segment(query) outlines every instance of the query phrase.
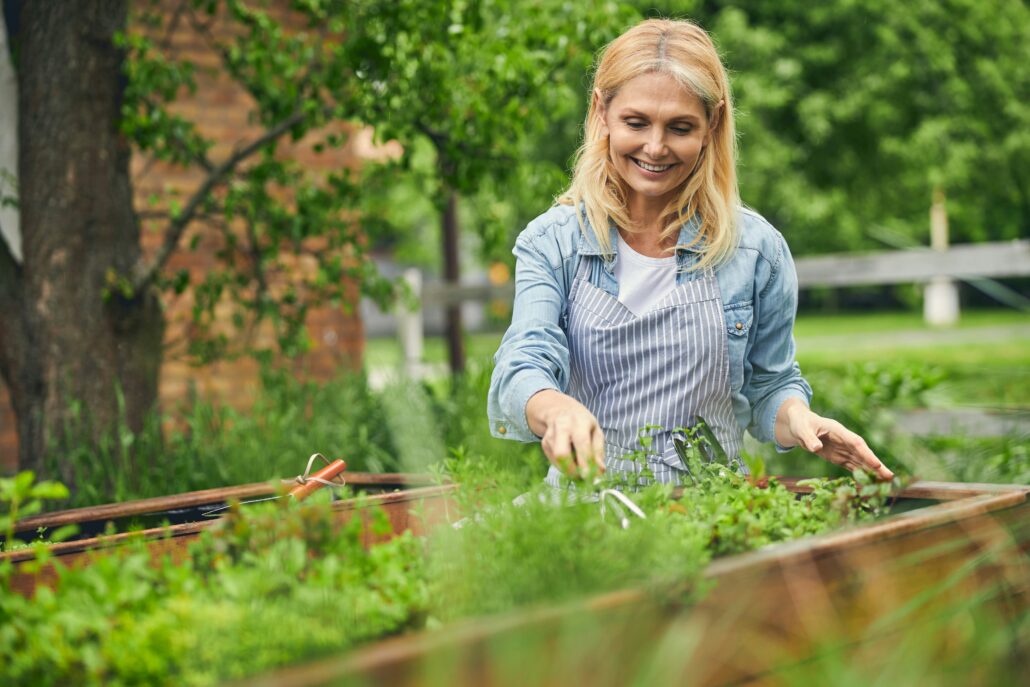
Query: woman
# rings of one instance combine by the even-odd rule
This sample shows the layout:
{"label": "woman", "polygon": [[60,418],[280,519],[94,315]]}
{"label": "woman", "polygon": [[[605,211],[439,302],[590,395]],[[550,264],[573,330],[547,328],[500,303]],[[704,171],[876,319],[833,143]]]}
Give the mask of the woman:
{"label": "woman", "polygon": [[687,470],[676,450],[674,430],[703,417],[736,465],[745,427],[759,440],[775,442],[781,450],[798,445],[848,469],[866,468],[885,480],[893,476],[858,435],[808,409],[811,391],[795,360],[792,333],[797,301],[797,281],[792,259],[782,236],[760,216],[740,205],[736,181],[733,107],[726,72],[707,33],[685,21],[648,20],[629,30],[605,48],[595,75],[591,102],[570,188],[554,207],[530,223],[516,241],[516,291],[512,322],[497,352],[489,396],[489,413],[494,436],[527,441],[539,440],[552,465],[547,482],[557,485],[561,472],[584,474],[591,466],[629,474],[641,472],[641,463],[623,458],[638,447],[638,432],[647,425],[656,426],[647,466],[659,482],[679,482]]}

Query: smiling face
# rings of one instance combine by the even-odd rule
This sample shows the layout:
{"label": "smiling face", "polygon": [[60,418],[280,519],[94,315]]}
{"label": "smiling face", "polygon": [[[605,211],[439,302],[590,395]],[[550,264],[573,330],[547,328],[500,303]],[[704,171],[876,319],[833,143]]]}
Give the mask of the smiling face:
{"label": "smiling face", "polygon": [[663,209],[691,175],[712,128],[701,100],[668,74],[649,73],[634,78],[624,84],[607,106],[599,101],[597,110],[603,122],[602,133],[608,136],[610,157],[626,189],[630,215],[638,220],[643,220]]}

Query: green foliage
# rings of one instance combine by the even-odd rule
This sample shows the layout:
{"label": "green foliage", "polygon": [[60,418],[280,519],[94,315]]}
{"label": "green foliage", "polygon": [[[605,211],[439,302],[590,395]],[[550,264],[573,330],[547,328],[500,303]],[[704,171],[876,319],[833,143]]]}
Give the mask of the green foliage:
{"label": "green foliage", "polygon": [[[369,242],[398,240],[420,226],[429,228],[451,191],[474,198],[476,225],[493,251],[509,236],[512,213],[509,181],[547,180],[549,186],[524,189],[538,198],[553,195],[554,155],[526,156],[533,141],[560,122],[577,113],[583,96],[571,89],[589,65],[593,49],[613,37],[633,16],[615,1],[518,3],[512,0],[353,2],[338,0],[296,0],[274,10],[267,3],[236,0],[185,3],[176,13],[155,2],[136,4],[137,22],[147,30],[117,37],[128,56],[121,130],[139,149],[160,160],[202,172],[208,181],[186,203],[168,197],[165,236],[177,246],[186,227],[215,246],[220,264],[191,285],[182,274],[160,277],[161,284],[179,294],[191,288],[194,300],[190,353],[199,362],[247,351],[254,344],[243,337],[228,337],[215,326],[215,313],[229,308],[241,333],[260,320],[273,324],[278,349],[290,354],[305,349],[304,316],[313,305],[348,303],[350,282],[384,305],[395,299],[395,288],[363,259]],[[194,92],[202,68],[220,72],[244,89],[254,102],[248,118],[263,130],[224,159],[210,157],[215,145],[173,107],[181,94]],[[318,177],[298,163],[295,153],[309,149],[315,155],[347,145],[346,131],[372,128],[377,142],[397,141],[402,152],[380,162],[364,161],[360,174],[345,169]],[[215,67],[201,67],[167,49],[171,35],[188,25],[213,45],[222,61]],[[315,265],[312,275],[296,271],[296,256]],[[209,30],[215,19],[224,31]]]}
{"label": "green foliage", "polygon": [[[449,461],[452,477],[462,482],[457,504],[470,517],[458,528],[443,524],[421,542],[408,533],[366,549],[361,542],[364,528],[381,535],[391,531],[385,514],[373,510],[367,523],[357,516],[340,525],[328,504],[297,504],[289,499],[234,509],[195,543],[186,562],[152,561],[141,541],[95,554],[89,565],[67,569],[58,563],[56,588],[40,587],[31,601],[9,589],[10,566],[0,568],[0,659],[11,685],[103,684],[208,685],[341,650],[384,635],[480,614],[581,597],[591,593],[634,585],[681,601],[698,596],[701,572],[711,556],[736,552],[816,532],[872,516],[853,483],[815,483],[813,495],[797,499],[774,482],[760,489],[719,465],[707,465],[678,500],[667,487],[654,487],[632,495],[647,515],[624,527],[591,499],[606,498],[607,483],[559,493],[537,482],[515,502],[511,497],[526,489],[527,483],[480,457]],[[59,495],[52,485],[31,486],[31,474],[15,479],[18,494]],[[872,493],[862,489],[867,504]]]}
{"label": "green foliage", "polygon": [[[88,505],[286,477],[300,473],[308,455],[316,451],[347,460],[351,470],[424,470],[451,454],[468,457],[488,456],[500,472],[527,482],[542,479],[548,465],[539,444],[497,440],[491,436],[484,409],[491,369],[487,362],[472,360],[465,374],[427,382],[399,382],[379,392],[369,389],[364,376],[344,376],[326,383],[300,382],[288,370],[266,371],[252,408],[245,412],[198,400],[183,406],[179,419],[153,417],[143,432],[133,433],[123,424],[113,433],[102,436],[94,447],[73,437],[89,435],[86,409],[76,405],[68,443],[60,445],[50,459],[55,471],[59,464],[78,484],[70,505]],[[817,392],[812,402],[817,412],[837,419],[867,439],[874,451],[894,469],[928,479],[1030,484],[1025,438],[1018,435],[989,439],[912,437],[896,422],[898,409],[938,406],[942,392],[957,380],[956,366],[910,362],[828,364],[824,362],[804,367]],[[768,445],[748,444],[744,457],[756,478],[768,474],[839,477],[847,473],[799,449],[781,455]],[[970,382],[984,377],[969,371]],[[132,452],[143,458],[133,467]]]}
{"label": "green foliage", "polygon": [[385,417],[382,398],[370,390],[363,375],[345,375],[326,383],[300,381],[290,370],[265,368],[251,408],[245,411],[193,398],[174,418],[152,415],[141,432],[133,432],[123,420],[113,431],[103,434],[94,442],[83,439],[92,435],[88,410],[75,403],[61,442],[46,459],[54,473],[66,475],[77,485],[70,506],[90,505],[289,477],[302,473],[308,457],[315,452],[347,460],[349,470],[378,472],[401,469]]}
{"label": "green foliage", "polygon": [[[35,482],[35,474],[31,471],[24,471],[8,478],[0,476],[0,535],[3,539],[0,543],[0,552],[12,550],[19,547],[18,541],[15,537],[15,526],[18,521],[40,513],[44,509],[44,501],[66,499],[69,494],[68,490],[63,484],[52,481]],[[46,534],[51,542],[59,542],[75,533],[75,526],[64,526]],[[0,579],[9,574],[11,566],[10,560],[2,560],[0,564]],[[37,549],[37,557],[42,565],[46,557],[43,549]]]}
{"label": "green foliage", "polygon": [[[654,485],[630,494],[647,517],[628,517],[624,528],[616,514],[623,508],[605,491],[626,486],[615,476],[557,491],[536,481],[530,484],[490,459],[461,457],[448,463],[455,479],[464,486],[458,497],[460,511],[467,515],[459,529],[441,528],[431,538],[430,567],[436,618],[441,620],[502,611],[529,604],[557,603],[590,593],[630,586],[645,586],[657,594],[690,598],[697,593],[701,570],[713,556],[727,555],[809,535],[880,516],[890,485],[874,485],[865,475],[835,481],[811,480],[812,493],[798,497],[770,479],[761,488],[719,462],[693,462],[692,480],[675,499],[670,485]],[[608,499],[603,509],[597,501]]]}
{"label": "green foliage", "polygon": [[131,545],[112,553],[98,553],[87,567],[61,568],[56,589],[40,588],[31,601],[9,590],[6,569],[0,569],[0,660],[7,685],[209,685],[246,676],[287,662],[312,658],[418,624],[428,602],[420,545],[409,533],[367,550],[362,545],[360,518],[340,527],[326,504],[295,506],[287,499],[274,505],[234,511],[214,530],[205,532],[191,548],[191,559],[178,564],[165,559],[154,566],[144,548]]}
{"label": "green foliage", "polygon": [[959,436],[931,437],[924,440],[927,451],[938,457],[945,467],[948,477],[957,481],[1030,485],[1030,437],[1024,432],[999,437],[985,438]]}
{"label": "green foliage", "polygon": [[525,443],[513,441],[499,441],[491,435],[489,424],[485,416],[485,405],[493,366],[481,360],[470,360],[464,373],[425,384],[433,418],[443,444],[459,456],[489,456],[496,468],[512,478],[525,480],[544,479],[548,464],[538,442]]}
{"label": "green foliage", "polygon": [[876,0],[821,2],[686,2],[633,3],[643,12],[690,16],[711,31],[729,67],[740,113],[742,197],[785,232],[797,254],[879,247],[869,238],[874,228],[883,226],[925,245],[928,227],[927,212],[934,187],[946,192],[953,240],[961,241],[999,240],[1023,235],[1030,218],[1030,136],[1030,101],[1022,95],[1030,91],[1030,75],[1023,67],[1030,58],[1030,12],[1025,3],[1013,0],[983,3],[976,0],[921,1],[899,4]]}

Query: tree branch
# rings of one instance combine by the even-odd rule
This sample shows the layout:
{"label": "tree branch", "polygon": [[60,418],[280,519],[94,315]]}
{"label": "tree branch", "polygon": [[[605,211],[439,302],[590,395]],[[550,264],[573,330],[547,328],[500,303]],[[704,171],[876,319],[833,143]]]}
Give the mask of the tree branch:
{"label": "tree branch", "polygon": [[171,222],[165,233],[163,243],[151,261],[140,260],[133,271],[132,280],[132,289],[137,292],[149,286],[166,263],[176,248],[186,228],[197,214],[201,205],[210,192],[217,186],[246,159],[266,145],[280,137],[305,119],[307,115],[304,111],[298,110],[244,147],[236,150],[229,158],[212,170],[198,190],[193,194],[181,213]]}

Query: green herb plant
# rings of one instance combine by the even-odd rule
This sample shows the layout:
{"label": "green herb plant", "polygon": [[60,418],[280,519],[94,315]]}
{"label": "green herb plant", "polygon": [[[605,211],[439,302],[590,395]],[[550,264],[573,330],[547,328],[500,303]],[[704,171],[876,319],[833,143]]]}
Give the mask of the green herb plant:
{"label": "green herb plant", "polygon": [[358,518],[339,526],[327,503],[291,505],[288,500],[236,509],[192,546],[186,561],[153,560],[141,541],[95,555],[88,565],[68,568],[53,560],[58,576],[55,588],[40,586],[31,600],[10,589],[11,566],[0,569],[0,660],[6,685],[212,685],[289,663],[347,649],[357,643],[422,625],[427,601],[421,544],[409,533],[369,548],[363,547],[363,529],[383,535],[390,529],[383,513],[372,511],[367,524]]}
{"label": "green herb plant", "polygon": [[[408,533],[365,547],[365,534],[384,539],[391,531],[385,516],[371,508],[341,524],[328,503],[294,504],[288,500],[231,509],[227,516],[192,545],[187,560],[153,559],[141,541],[95,554],[88,565],[68,569],[52,560],[58,577],[54,588],[40,586],[31,600],[11,590],[9,563],[0,574],[0,660],[8,685],[209,685],[341,651],[390,634],[451,623],[459,619],[569,601],[610,590],[635,587],[676,603],[690,603],[704,593],[703,570],[712,557],[744,551],[874,517],[885,489],[866,480],[813,481],[811,494],[796,496],[770,478],[764,488],[718,460],[703,460],[704,433],[692,433],[691,480],[686,486],[650,485],[628,493],[645,517],[603,518],[599,501],[626,484],[610,476],[558,491],[469,451],[457,451],[437,474],[461,484],[454,501],[464,517],[460,527],[442,524],[420,539]],[[61,489],[23,476],[3,484],[9,532],[15,516],[39,509],[31,500],[61,494]],[[644,440],[638,455],[646,460],[651,443]]]}
{"label": "green herb plant", "polygon": [[[0,543],[0,552],[13,550],[22,546],[16,536],[16,526],[18,521],[35,515],[42,511],[45,501],[65,499],[69,495],[65,485],[52,481],[35,482],[35,474],[31,471],[23,471],[10,478],[0,478],[0,534],[4,538]],[[61,541],[74,534],[75,526],[64,526],[52,532],[38,531],[37,536],[53,542]],[[11,564],[6,560],[0,562],[0,570],[6,570]]]}

